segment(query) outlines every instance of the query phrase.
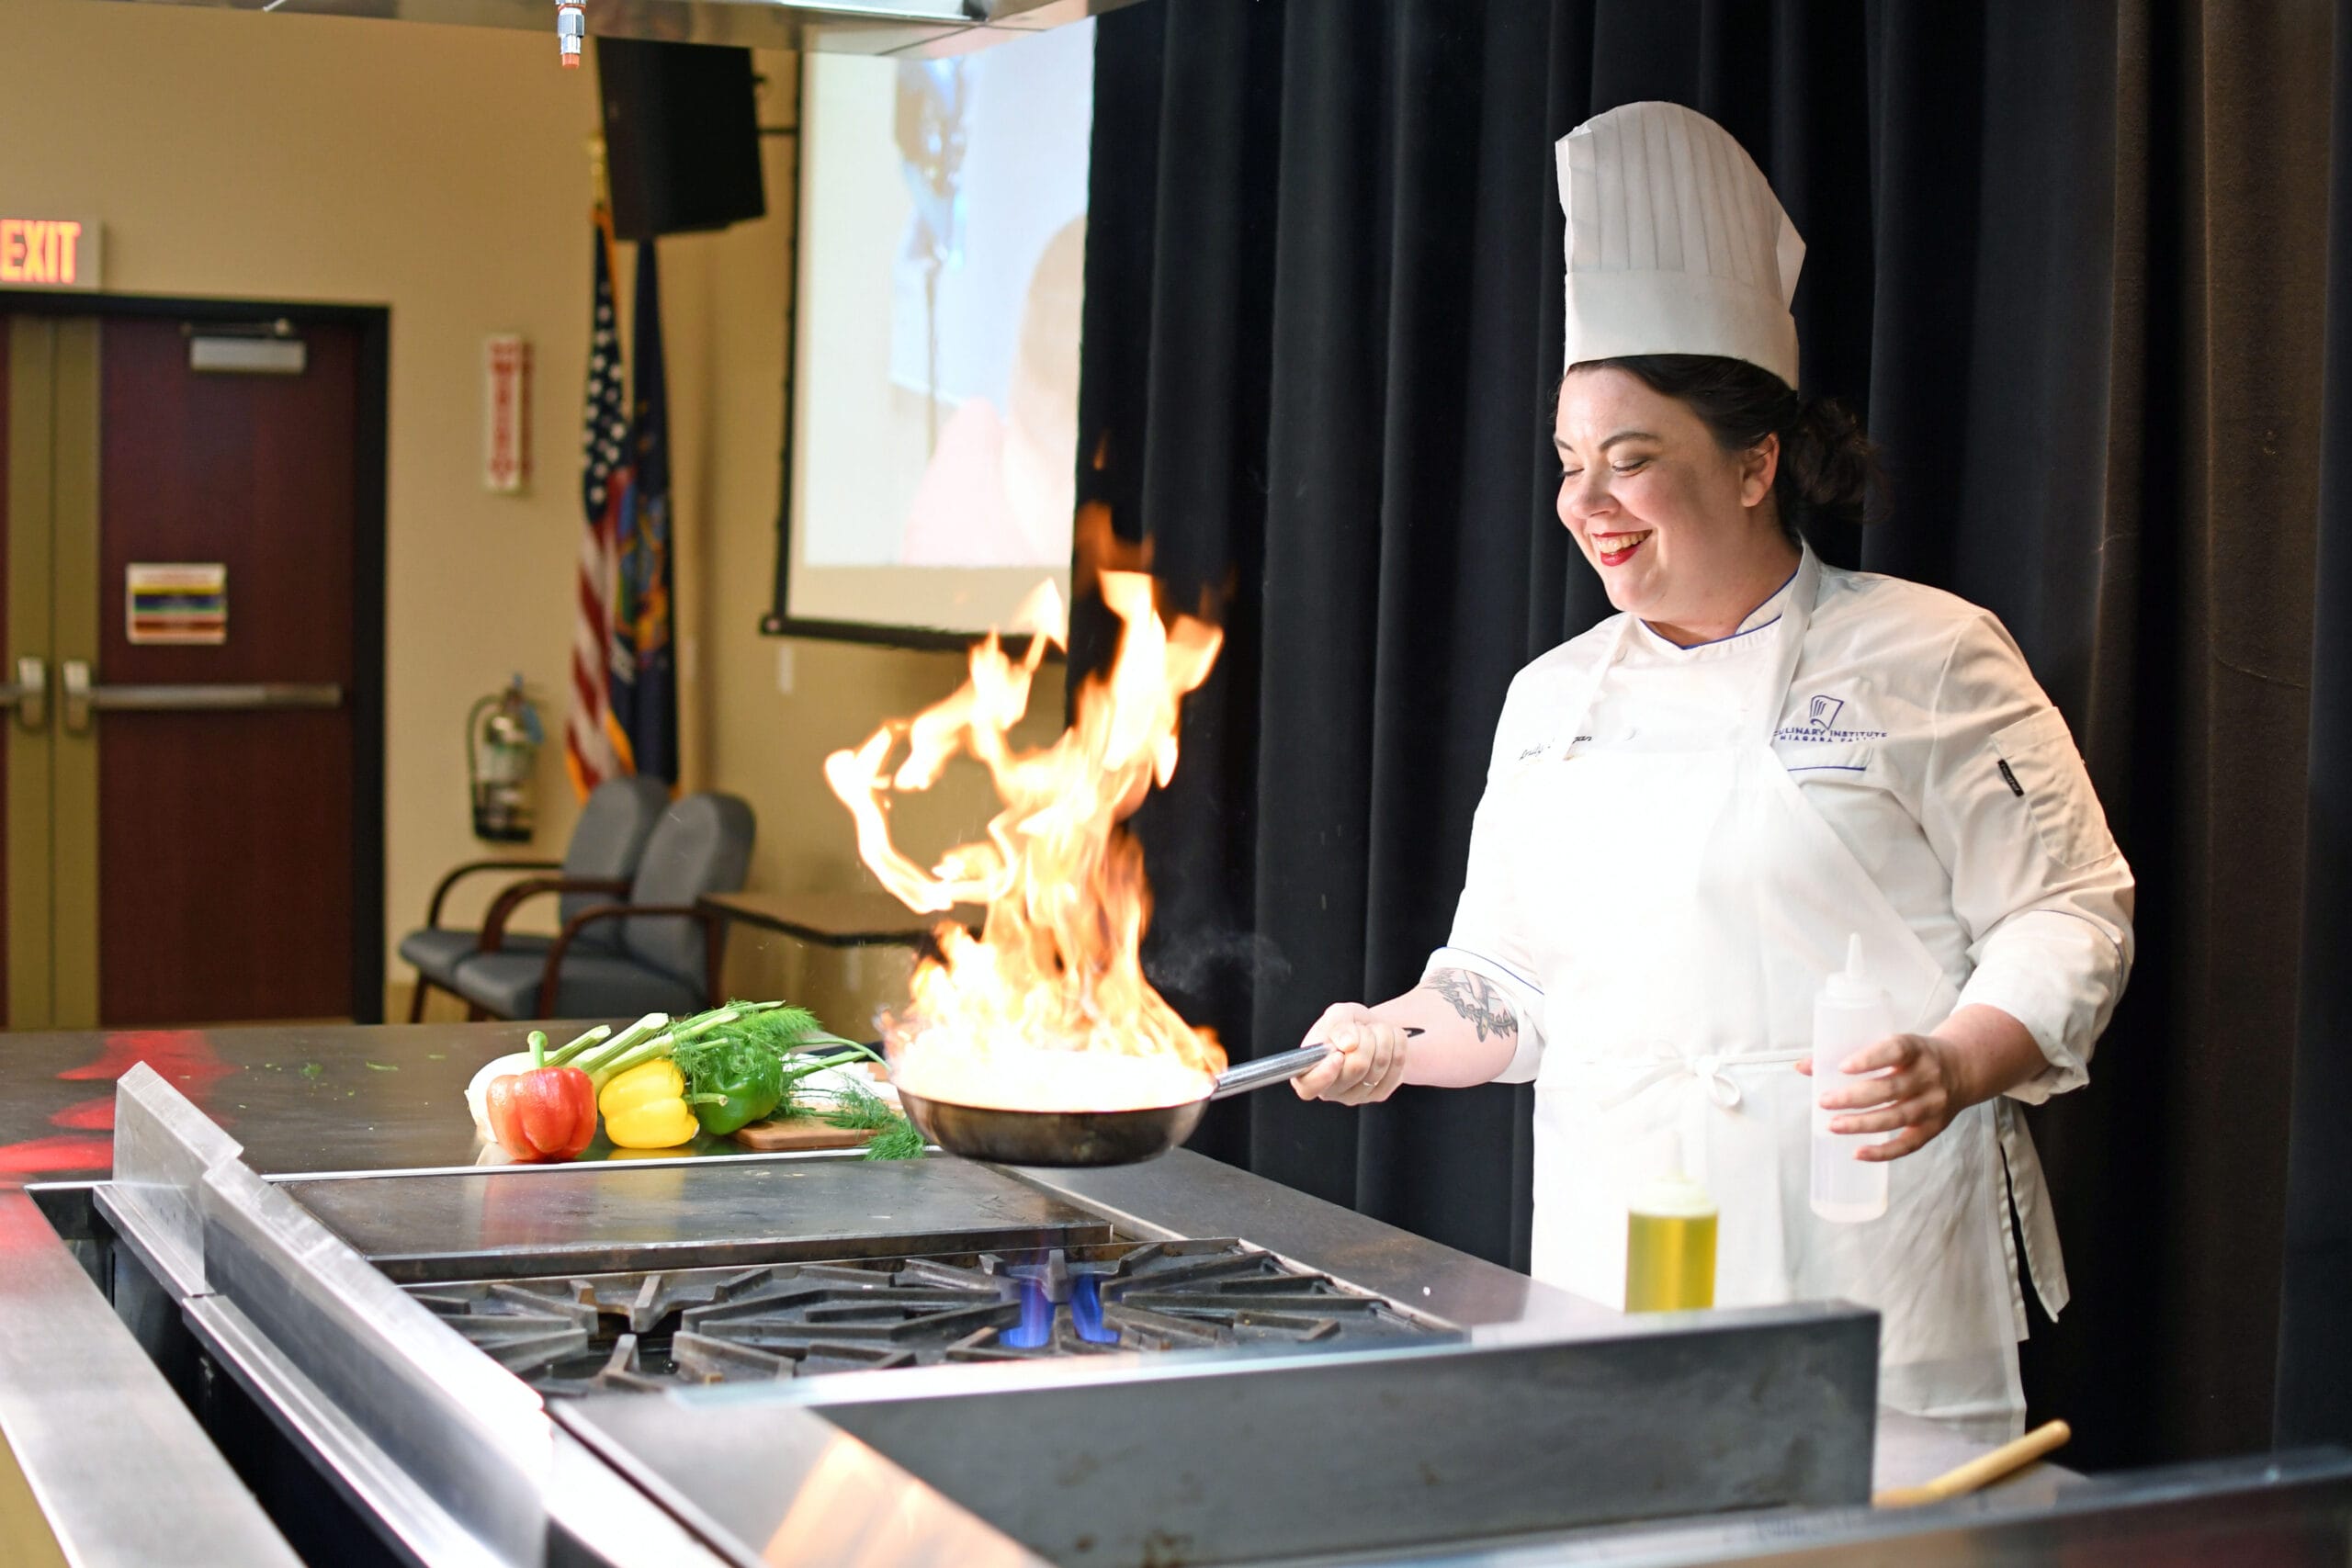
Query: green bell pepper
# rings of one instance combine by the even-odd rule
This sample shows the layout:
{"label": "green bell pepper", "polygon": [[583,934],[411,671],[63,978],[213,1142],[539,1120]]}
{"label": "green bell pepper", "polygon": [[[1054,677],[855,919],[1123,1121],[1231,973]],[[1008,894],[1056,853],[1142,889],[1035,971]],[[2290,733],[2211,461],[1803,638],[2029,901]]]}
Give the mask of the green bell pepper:
{"label": "green bell pepper", "polygon": [[695,1074],[694,1094],[688,1100],[702,1128],[714,1134],[725,1135],[771,1114],[782,1101],[784,1091],[783,1061],[775,1052],[754,1046],[729,1053],[722,1061],[704,1066]]}

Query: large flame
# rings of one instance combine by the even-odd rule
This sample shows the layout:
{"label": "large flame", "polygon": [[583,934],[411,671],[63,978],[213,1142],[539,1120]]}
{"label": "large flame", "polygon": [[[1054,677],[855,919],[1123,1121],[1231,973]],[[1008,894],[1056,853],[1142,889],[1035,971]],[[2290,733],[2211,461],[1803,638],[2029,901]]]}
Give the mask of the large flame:
{"label": "large flame", "polygon": [[[1042,1110],[1105,1110],[1198,1099],[1226,1059],[1212,1033],[1188,1026],[1143,976],[1138,954],[1150,908],[1140,845],[1121,825],[1156,781],[1164,786],[1177,766],[1179,703],[1208,676],[1221,645],[1221,631],[1202,618],[1158,614],[1152,580],[1142,570],[1113,568],[1107,515],[1093,508],[1081,517],[1081,568],[1100,561],[1100,594],[1124,626],[1113,668],[1080,689],[1074,722],[1050,748],[1016,753],[1007,733],[1026,713],[1032,680],[1050,644],[1067,648],[1066,609],[1050,581],[1024,601],[1013,629],[1033,634],[1020,660],[1008,656],[994,632],[969,652],[969,679],[956,694],[910,720],[888,721],[859,747],[827,758],[827,781],[855,818],[860,857],[910,909],[944,913],[961,901],[988,908],[981,937],[951,921],[938,930],[942,957],[917,964],[909,1012],[885,1021],[899,1081],[941,1100]],[[956,846],[927,871],[901,853],[888,833],[888,795],[929,788],[960,750],[989,768],[1004,806],[981,841]]]}

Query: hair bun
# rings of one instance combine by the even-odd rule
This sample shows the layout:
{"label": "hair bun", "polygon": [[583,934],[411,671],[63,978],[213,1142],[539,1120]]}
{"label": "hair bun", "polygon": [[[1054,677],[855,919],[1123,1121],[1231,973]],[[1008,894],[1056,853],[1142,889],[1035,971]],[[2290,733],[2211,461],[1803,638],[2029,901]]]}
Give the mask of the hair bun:
{"label": "hair bun", "polygon": [[1876,448],[1852,411],[1837,397],[1800,397],[1796,422],[1785,442],[1782,460],[1796,495],[1815,518],[1849,525],[1861,524],[1870,514],[1873,492],[1884,488]]}

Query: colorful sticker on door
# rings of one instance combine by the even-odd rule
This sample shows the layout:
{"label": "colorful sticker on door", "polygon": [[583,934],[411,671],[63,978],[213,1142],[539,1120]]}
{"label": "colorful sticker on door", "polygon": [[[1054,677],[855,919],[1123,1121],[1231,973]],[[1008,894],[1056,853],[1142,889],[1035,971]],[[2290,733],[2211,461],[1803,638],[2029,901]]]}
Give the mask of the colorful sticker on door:
{"label": "colorful sticker on door", "polygon": [[131,563],[126,567],[127,626],[128,640],[134,645],[222,645],[227,639],[226,565],[220,563]]}

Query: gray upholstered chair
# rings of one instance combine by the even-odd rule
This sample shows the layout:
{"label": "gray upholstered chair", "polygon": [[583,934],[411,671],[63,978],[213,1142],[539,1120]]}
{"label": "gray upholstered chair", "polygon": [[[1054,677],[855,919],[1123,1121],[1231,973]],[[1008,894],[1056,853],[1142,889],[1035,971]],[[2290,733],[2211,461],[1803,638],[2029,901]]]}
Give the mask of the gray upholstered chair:
{"label": "gray upholstered chair", "polygon": [[[453,989],[480,1015],[507,1018],[608,1018],[661,1010],[675,1014],[697,1010],[717,999],[724,921],[695,907],[701,894],[740,890],[747,871],[755,832],[754,816],[746,803],[730,795],[702,793],[679,801],[662,814],[646,845],[628,901],[595,904],[569,917],[560,933],[544,952],[506,951],[500,923],[486,920],[481,951],[458,964]],[[597,947],[587,939],[606,931],[617,934],[616,943]]]}
{"label": "gray upholstered chair", "polygon": [[[560,892],[560,918],[567,922],[586,908],[628,891],[649,836],[670,800],[670,786],[662,780],[630,776],[608,780],[597,786],[582,808],[561,862],[501,859],[466,863],[447,873],[433,891],[425,928],[409,932],[399,943],[399,955],[416,969],[418,976],[409,1017],[412,1022],[421,1020],[427,991],[435,987],[454,993],[457,964],[481,950],[481,931],[440,927],[442,907],[453,887],[466,877],[488,873],[559,872],[560,876],[520,878],[503,891],[491,914],[501,929],[514,907],[528,897],[548,891]],[[546,953],[553,939],[514,932],[502,938],[504,951]],[[604,949],[618,946],[618,931],[598,931],[587,939]]]}

